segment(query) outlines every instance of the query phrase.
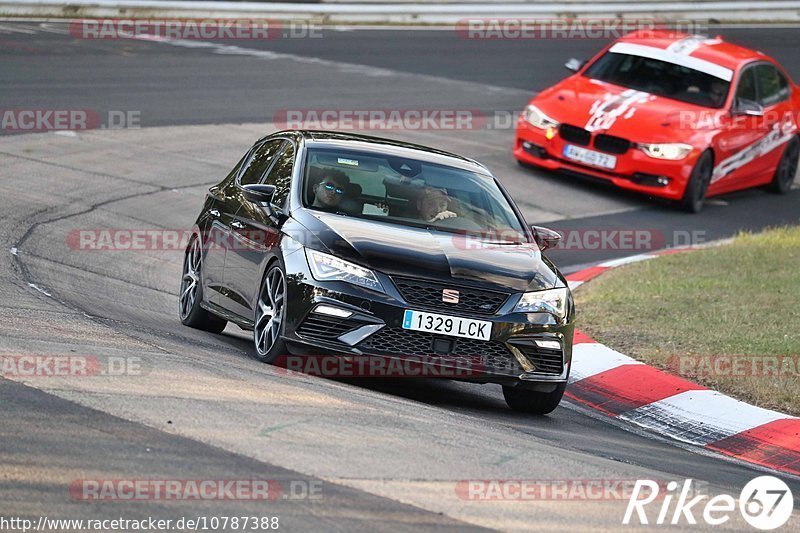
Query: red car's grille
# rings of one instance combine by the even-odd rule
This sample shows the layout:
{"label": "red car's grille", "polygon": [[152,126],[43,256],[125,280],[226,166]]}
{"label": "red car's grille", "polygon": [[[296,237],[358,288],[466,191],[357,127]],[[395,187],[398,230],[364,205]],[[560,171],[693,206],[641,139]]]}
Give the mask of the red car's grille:
{"label": "red car's grille", "polygon": [[631,148],[631,143],[629,140],[611,135],[599,134],[594,138],[594,147],[601,151],[602,151],[614,154],[624,154]]}
{"label": "red car's grille", "polygon": [[598,150],[613,154],[625,154],[631,148],[632,144],[629,140],[619,137],[603,134],[598,134],[592,139],[592,133],[585,129],[580,127],[568,124],[561,124],[559,127],[559,133],[562,139],[570,143],[583,146],[587,146],[591,145]]}
{"label": "red car's grille", "polygon": [[572,143],[584,146],[589,146],[591,139],[591,133],[583,128],[567,124],[561,124],[559,128],[559,135],[565,140]]}

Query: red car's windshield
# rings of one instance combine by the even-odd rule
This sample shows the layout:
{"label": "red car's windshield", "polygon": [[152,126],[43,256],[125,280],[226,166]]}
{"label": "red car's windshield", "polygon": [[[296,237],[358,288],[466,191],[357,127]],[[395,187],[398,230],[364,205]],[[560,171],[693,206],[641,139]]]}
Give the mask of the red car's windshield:
{"label": "red car's windshield", "polygon": [[729,82],[717,77],[685,66],[646,57],[609,51],[587,68],[583,76],[646,92],[655,95],[710,108],[719,108],[724,105],[730,86]]}

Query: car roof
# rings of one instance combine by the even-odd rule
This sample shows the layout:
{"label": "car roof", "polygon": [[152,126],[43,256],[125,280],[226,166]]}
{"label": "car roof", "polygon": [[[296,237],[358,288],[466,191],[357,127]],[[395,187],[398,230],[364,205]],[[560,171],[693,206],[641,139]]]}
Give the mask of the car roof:
{"label": "car roof", "polygon": [[431,163],[454,167],[486,175],[491,175],[488,169],[478,161],[449,152],[417,144],[379,137],[346,132],[307,130],[285,130],[271,135],[280,135],[295,134],[303,137],[308,147],[330,147],[372,152],[392,156],[412,158]]}
{"label": "car roof", "polygon": [[640,30],[620,38],[617,42],[629,43],[669,50],[718,65],[735,71],[743,65],[754,60],[761,60],[770,58],[761,52],[750,49],[724,41],[720,36],[712,38],[705,36],[693,35],[667,30]]}

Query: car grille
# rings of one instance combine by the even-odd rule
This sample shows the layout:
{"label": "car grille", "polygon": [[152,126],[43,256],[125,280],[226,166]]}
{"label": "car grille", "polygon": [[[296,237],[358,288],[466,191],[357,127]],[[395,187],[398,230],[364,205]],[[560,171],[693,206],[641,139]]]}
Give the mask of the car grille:
{"label": "car grille", "polygon": [[589,146],[591,139],[591,133],[583,128],[567,124],[561,124],[559,127],[559,135],[565,140],[572,143],[584,146]]}
{"label": "car grille", "polygon": [[605,152],[615,154],[624,154],[631,148],[631,143],[629,140],[611,135],[599,134],[594,138],[594,147]]}
{"label": "car grille", "polygon": [[345,318],[335,317],[319,314],[312,313],[305,319],[296,331],[299,336],[312,340],[331,342],[338,342],[338,337],[358,327],[363,325],[363,323]]}
{"label": "car grille", "polygon": [[512,338],[509,343],[521,351],[526,358],[534,365],[535,372],[544,374],[559,375],[563,372],[564,366],[562,349],[557,349],[543,348],[538,346],[530,340],[516,340]]}
{"label": "car grille", "polygon": [[[441,284],[406,278],[392,278],[395,284],[403,297],[408,303],[440,310],[489,315],[495,313],[506,300],[509,295],[505,293]],[[458,290],[459,298],[458,303],[445,303],[442,299],[444,289]]]}
{"label": "car grille", "polygon": [[[480,368],[490,372],[517,375],[524,372],[510,350],[502,342],[450,337],[444,337],[425,332],[414,331],[397,328],[383,328],[360,343],[357,348],[366,353],[377,355],[398,355],[423,358],[428,361],[468,369]],[[452,348],[448,354],[437,353],[434,349],[434,339],[443,339],[452,342]]]}

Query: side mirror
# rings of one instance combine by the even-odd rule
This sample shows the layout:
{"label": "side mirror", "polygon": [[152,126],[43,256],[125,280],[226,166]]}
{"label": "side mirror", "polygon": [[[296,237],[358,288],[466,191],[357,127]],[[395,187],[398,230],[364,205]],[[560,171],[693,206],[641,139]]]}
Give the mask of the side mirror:
{"label": "side mirror", "polygon": [[741,115],[759,117],[763,117],[765,113],[764,107],[760,104],[754,101],[745,99],[737,99],[733,111],[733,115]]}
{"label": "side mirror", "polygon": [[276,189],[274,185],[258,184],[249,184],[247,185],[242,185],[244,197],[250,202],[269,205],[271,202]]}
{"label": "side mirror", "polygon": [[557,246],[561,239],[561,235],[555,231],[544,227],[532,225],[531,228],[533,232],[535,240],[540,250],[543,251]]}
{"label": "side mirror", "polygon": [[573,72],[577,72],[585,65],[586,61],[582,61],[576,58],[570,58],[564,65],[566,69]]}

